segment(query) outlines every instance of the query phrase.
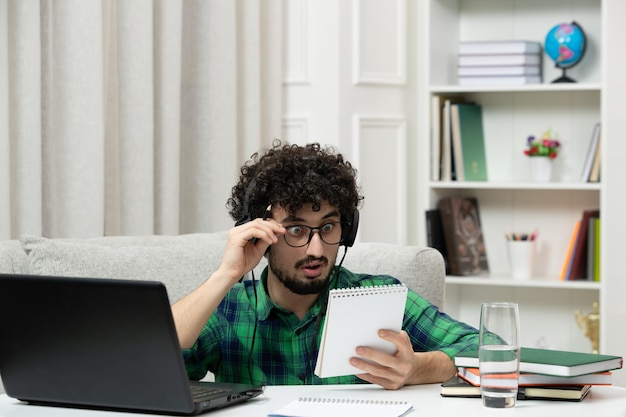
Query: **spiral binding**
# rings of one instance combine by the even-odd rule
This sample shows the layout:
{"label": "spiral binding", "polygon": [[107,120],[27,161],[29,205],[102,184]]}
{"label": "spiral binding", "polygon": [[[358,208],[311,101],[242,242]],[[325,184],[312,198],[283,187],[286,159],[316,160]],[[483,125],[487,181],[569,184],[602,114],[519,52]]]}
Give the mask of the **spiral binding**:
{"label": "spiral binding", "polygon": [[305,397],[304,397],[300,397],[297,401],[307,403],[332,404],[361,405],[406,405],[409,403],[407,401],[395,400],[382,400],[360,399],[334,398]]}
{"label": "spiral binding", "polygon": [[406,286],[401,283],[399,284],[395,284],[381,285],[362,287],[346,288],[342,288],[330,290],[329,295],[334,298],[339,297],[347,297],[368,295],[381,294],[386,294],[406,291]]}

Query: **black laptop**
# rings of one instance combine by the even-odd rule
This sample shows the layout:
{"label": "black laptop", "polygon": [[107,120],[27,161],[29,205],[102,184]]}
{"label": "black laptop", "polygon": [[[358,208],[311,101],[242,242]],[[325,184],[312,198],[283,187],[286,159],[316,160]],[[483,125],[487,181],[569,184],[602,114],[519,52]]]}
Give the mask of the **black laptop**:
{"label": "black laptop", "polygon": [[192,382],[188,380],[165,287],[162,283],[143,281],[0,274],[0,373],[7,395],[29,403],[70,407],[112,409],[152,413],[190,415],[242,402],[263,393],[263,386],[209,382]]}

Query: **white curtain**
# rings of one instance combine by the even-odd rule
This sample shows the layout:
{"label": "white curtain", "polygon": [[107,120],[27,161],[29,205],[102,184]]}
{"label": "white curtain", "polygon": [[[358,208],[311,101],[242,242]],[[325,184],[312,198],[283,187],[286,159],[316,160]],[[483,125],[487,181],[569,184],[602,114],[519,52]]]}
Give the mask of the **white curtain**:
{"label": "white curtain", "polygon": [[281,134],[282,2],[269,0],[0,0],[0,239],[16,238],[21,232],[52,237],[86,237],[108,235],[174,234],[223,230],[232,224],[224,206],[242,163],[254,152]]}

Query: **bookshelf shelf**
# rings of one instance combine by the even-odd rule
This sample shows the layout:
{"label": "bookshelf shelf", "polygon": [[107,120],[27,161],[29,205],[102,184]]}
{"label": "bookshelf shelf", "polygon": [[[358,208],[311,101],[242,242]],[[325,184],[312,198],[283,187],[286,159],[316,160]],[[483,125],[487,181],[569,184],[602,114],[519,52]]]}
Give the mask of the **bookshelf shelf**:
{"label": "bookshelf shelf", "polygon": [[600,283],[596,282],[582,281],[562,281],[552,278],[546,278],[536,277],[531,279],[521,280],[513,279],[504,276],[500,277],[466,277],[448,276],[445,283],[449,285],[466,286],[488,286],[519,287],[549,289],[561,290],[566,289],[592,291],[598,291],[600,288]]}
{"label": "bookshelf shelf", "polygon": [[447,94],[470,93],[507,93],[512,92],[525,93],[540,93],[563,92],[601,92],[601,85],[598,83],[573,83],[571,84],[537,84],[521,85],[499,86],[494,85],[476,86],[444,85],[434,85],[430,87],[431,94]]}
{"label": "bookshelf shelf", "polygon": [[434,190],[439,189],[456,190],[468,189],[501,190],[519,190],[552,191],[565,190],[574,191],[599,191],[602,185],[598,183],[587,183],[573,182],[569,183],[561,182],[544,183],[530,182],[499,182],[495,181],[481,182],[472,182],[446,181],[444,182],[430,182],[429,187]]}

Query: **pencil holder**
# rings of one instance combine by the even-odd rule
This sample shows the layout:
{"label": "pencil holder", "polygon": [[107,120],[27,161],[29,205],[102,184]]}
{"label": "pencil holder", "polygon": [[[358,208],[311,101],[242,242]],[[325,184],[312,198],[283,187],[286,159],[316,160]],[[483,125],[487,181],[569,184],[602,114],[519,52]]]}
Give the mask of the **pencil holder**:
{"label": "pencil holder", "polygon": [[534,264],[535,250],[535,241],[533,240],[507,241],[509,258],[511,269],[511,276],[515,279],[528,279],[532,277]]}

